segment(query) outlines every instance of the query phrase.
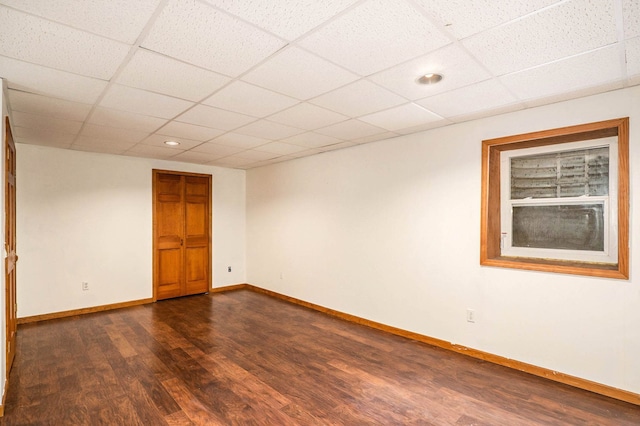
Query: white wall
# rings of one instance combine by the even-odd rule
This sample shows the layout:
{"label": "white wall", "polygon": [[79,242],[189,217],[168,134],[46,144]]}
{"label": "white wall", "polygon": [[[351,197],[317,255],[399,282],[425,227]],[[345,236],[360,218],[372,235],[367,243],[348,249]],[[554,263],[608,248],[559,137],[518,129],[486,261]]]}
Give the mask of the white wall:
{"label": "white wall", "polygon": [[[632,204],[640,195],[640,86],[628,89],[445,127],[420,133],[247,171],[247,251],[248,283],[368,319],[634,392],[640,393],[640,279],[635,272],[640,268],[640,241],[633,236],[640,213]],[[481,141],[485,139],[620,117],[630,116],[631,222],[631,280],[625,281],[479,266],[481,177]],[[466,323],[466,309],[476,310],[476,323]]]}
{"label": "white wall", "polygon": [[[245,171],[146,159],[98,154],[19,144],[17,148],[17,245],[19,257],[17,293],[19,318],[24,317],[142,299],[152,298],[152,168],[213,174],[213,287],[246,282],[245,265]],[[82,282],[89,282],[89,291],[82,291]],[[227,266],[232,266],[232,273],[227,272]]]}

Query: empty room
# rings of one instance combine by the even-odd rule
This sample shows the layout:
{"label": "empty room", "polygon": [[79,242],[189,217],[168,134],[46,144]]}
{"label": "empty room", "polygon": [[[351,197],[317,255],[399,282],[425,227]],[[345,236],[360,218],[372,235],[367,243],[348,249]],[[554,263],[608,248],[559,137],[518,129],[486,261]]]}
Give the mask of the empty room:
{"label": "empty room", "polygon": [[633,0],[322,0],[0,0],[0,70],[2,114],[1,233],[4,239],[0,301],[0,424],[13,425],[392,425],[640,425],[640,261],[638,236],[640,183],[640,2]]}

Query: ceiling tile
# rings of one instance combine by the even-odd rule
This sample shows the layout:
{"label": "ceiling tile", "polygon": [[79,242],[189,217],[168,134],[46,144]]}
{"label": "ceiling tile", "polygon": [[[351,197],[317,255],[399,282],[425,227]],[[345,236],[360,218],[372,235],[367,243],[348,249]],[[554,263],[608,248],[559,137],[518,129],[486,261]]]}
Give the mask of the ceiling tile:
{"label": "ceiling tile", "polygon": [[226,157],[214,160],[214,164],[211,165],[217,165],[223,167],[235,168],[239,166],[243,166],[248,165],[254,162],[254,160],[233,156]]}
{"label": "ceiling tile", "polygon": [[73,147],[83,147],[87,149],[93,148],[100,151],[96,152],[121,153],[131,148],[135,145],[135,142],[122,141],[120,140],[106,139],[84,136],[80,135],[73,144]]}
{"label": "ceiling tile", "polygon": [[269,142],[272,140],[252,136],[234,133],[227,133],[209,142],[215,143],[220,145],[224,145],[246,149],[252,148]]}
{"label": "ceiling tile", "polygon": [[177,121],[224,130],[231,130],[256,120],[256,118],[241,114],[203,105],[198,105],[176,118]]}
{"label": "ceiling tile", "polygon": [[171,157],[176,155],[177,152],[181,152],[183,150],[178,150],[165,147],[156,146],[140,144],[138,144],[133,147],[123,154],[132,156],[152,158],[163,159],[167,159]]}
{"label": "ceiling tile", "polygon": [[354,72],[364,76],[377,72],[406,60],[419,56],[450,43],[450,39],[437,28],[432,25],[428,19],[408,3],[398,0],[369,0],[332,21],[322,28],[299,42],[301,46]]}
{"label": "ceiling tile", "polygon": [[[429,54],[371,76],[370,79],[396,93],[412,100],[419,99],[468,85],[480,81],[488,79],[491,75],[461,48],[456,45],[450,45]],[[443,75],[443,79],[439,83],[431,85],[418,84],[416,81],[419,77],[429,73],[438,73]]]}
{"label": "ceiling tile", "polygon": [[563,92],[570,92],[584,88],[621,80],[623,72],[619,58],[619,50],[617,44],[609,47],[590,52],[553,63],[500,77],[505,86],[519,98],[525,100],[548,97]]}
{"label": "ceiling tile", "polygon": [[502,75],[559,59],[563,57],[577,54],[616,42],[616,28],[613,3],[609,1],[576,0],[560,3],[554,7],[478,34],[463,41],[464,46],[492,71],[497,75]]}
{"label": "ceiling tile", "polygon": [[0,6],[0,26],[4,35],[0,40],[0,54],[17,59],[79,74],[108,80],[112,77],[118,67],[129,51],[131,46],[95,35],[4,7]]}
{"label": "ceiling tile", "polygon": [[232,111],[239,112],[257,117],[264,117],[294,105],[299,102],[298,100],[269,90],[240,81],[235,81],[202,102],[204,104]]}
{"label": "ceiling tile", "polygon": [[77,151],[97,153],[118,155],[122,154],[127,150],[118,145],[83,145],[73,144],[69,149]]}
{"label": "ceiling tile", "polygon": [[157,7],[159,0],[116,1],[88,0],[79,1],[75,0],[3,0],[3,4],[42,17],[80,29],[130,44],[134,43]]}
{"label": "ceiling tile", "polygon": [[473,113],[482,110],[489,110],[516,103],[517,99],[503,86],[495,80],[491,79],[485,81],[444,93],[433,96],[416,102],[417,103],[439,115],[447,118]]}
{"label": "ceiling tile", "polygon": [[339,87],[356,80],[357,76],[333,64],[307,52],[295,47],[288,47],[243,77],[247,81],[268,89],[303,100],[311,98]]}
{"label": "ceiling tile", "polygon": [[623,15],[624,33],[625,39],[640,36],[640,2],[637,0],[623,0]]}
{"label": "ceiling tile", "polygon": [[351,139],[351,142],[358,144],[368,143],[388,139],[393,138],[398,136],[398,134],[393,132],[385,132],[359,138]]}
{"label": "ceiling tile", "polygon": [[44,116],[24,113],[25,112],[14,111],[12,115],[13,117],[13,125],[20,127],[26,127],[38,129],[46,129],[54,133],[72,134],[73,135],[78,134],[82,125],[82,122],[48,117]]}
{"label": "ceiling tile", "polygon": [[353,4],[357,0],[330,0],[316,1],[280,0],[276,2],[262,1],[211,0],[205,0],[210,3],[288,40],[293,40],[317,26]]}
{"label": "ceiling tile", "polygon": [[[141,46],[229,76],[238,76],[285,45],[283,41],[212,7],[194,0],[171,0],[160,15]],[[242,47],[242,53],[238,54],[238,47]]]}
{"label": "ceiling tile", "polygon": [[0,55],[0,68],[3,78],[8,79],[8,88],[35,93],[78,102],[94,104],[107,85],[106,81],[74,74],[6,57]]}
{"label": "ceiling tile", "polygon": [[361,117],[360,120],[391,131],[437,121],[443,118],[426,110],[420,106],[413,103],[407,104]]}
{"label": "ceiling tile", "polygon": [[339,112],[353,118],[395,106],[406,102],[406,99],[379,86],[366,80],[360,80],[346,86],[320,96],[310,101],[314,104],[322,106],[331,110]]}
{"label": "ceiling tile", "polygon": [[640,84],[640,36],[635,38],[627,41],[626,44],[627,72],[627,74],[630,79],[630,84]]}
{"label": "ceiling tile", "polygon": [[8,94],[11,110],[63,119],[79,121],[84,121],[91,109],[91,105],[53,98],[15,90],[9,90]]}
{"label": "ceiling tile", "polygon": [[283,139],[304,132],[304,130],[264,120],[261,120],[235,130],[236,133],[244,134],[261,138],[265,138],[273,140]]}
{"label": "ceiling tile", "polygon": [[75,138],[76,134],[61,133],[53,131],[45,127],[22,127],[14,124],[12,131],[16,142],[21,143],[67,148],[71,145]]}
{"label": "ceiling tile", "polygon": [[200,141],[206,141],[225,133],[221,130],[176,121],[172,121],[167,124],[157,131],[158,134],[177,137],[178,138],[185,138]]}
{"label": "ceiling tile", "polygon": [[97,107],[87,120],[87,122],[105,126],[119,127],[127,129],[143,131],[149,133],[153,132],[167,122],[167,120],[159,118],[122,111],[109,108]]}
{"label": "ceiling tile", "polygon": [[247,150],[238,153],[233,156],[246,159],[253,161],[262,161],[272,159],[278,156],[280,154],[274,153],[261,151],[251,150]]}
{"label": "ceiling tile", "polygon": [[172,157],[172,161],[177,161],[193,163],[199,164],[203,164],[215,160],[221,156],[217,156],[219,155],[200,152],[190,151],[186,151]]}
{"label": "ceiling tile", "polygon": [[116,81],[121,84],[172,96],[192,101],[199,101],[232,80],[228,77],[184,63],[168,57],[141,49],[138,49],[133,57],[119,75]]}
{"label": "ceiling tile", "polygon": [[195,151],[209,154],[217,156],[215,158],[225,157],[239,152],[244,150],[243,148],[235,147],[213,143],[207,142],[196,147],[191,151]]}
{"label": "ceiling tile", "polygon": [[114,84],[107,91],[100,104],[101,106],[137,113],[144,111],[150,116],[169,119],[174,117],[193,105],[191,102],[130,87]]}
{"label": "ceiling tile", "polygon": [[464,38],[476,33],[496,26],[533,12],[558,2],[559,0],[500,1],[490,0],[458,1],[446,0],[416,0],[417,3],[458,39]]}
{"label": "ceiling tile", "polygon": [[272,142],[255,148],[256,151],[260,151],[265,152],[276,154],[285,155],[306,150],[306,148],[295,145],[289,144],[282,142]]}
{"label": "ceiling tile", "polygon": [[308,130],[313,130],[317,128],[323,127],[343,121],[348,119],[349,117],[337,113],[317,106],[306,103],[302,103],[268,117],[268,120]]}
{"label": "ceiling tile", "polygon": [[342,140],[333,137],[320,134],[312,132],[308,132],[301,134],[297,135],[281,140],[281,142],[298,145],[307,148],[315,148],[324,146],[331,145],[342,142]]}
{"label": "ceiling tile", "polygon": [[355,119],[353,119],[320,129],[315,132],[343,140],[348,140],[360,138],[386,132],[386,130],[364,122]]}
{"label": "ceiling tile", "polygon": [[140,142],[141,144],[154,146],[183,151],[188,150],[197,146],[203,143],[202,141],[193,140],[182,138],[176,139],[181,144],[174,146],[166,145],[164,142],[170,139],[173,140],[175,139],[164,135],[154,134],[144,139]]}
{"label": "ceiling tile", "polygon": [[85,123],[80,133],[81,136],[92,138],[129,142],[133,145],[148,136],[148,132],[139,131],[107,126],[97,125],[98,124]]}

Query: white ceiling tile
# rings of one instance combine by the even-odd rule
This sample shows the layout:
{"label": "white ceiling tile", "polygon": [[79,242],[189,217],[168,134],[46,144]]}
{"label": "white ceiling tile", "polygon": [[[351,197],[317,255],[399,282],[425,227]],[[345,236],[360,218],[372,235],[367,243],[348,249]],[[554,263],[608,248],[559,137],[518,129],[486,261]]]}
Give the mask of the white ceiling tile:
{"label": "white ceiling tile", "polygon": [[183,152],[182,150],[178,150],[165,147],[156,146],[140,144],[138,144],[133,147],[124,153],[124,155],[162,159],[166,159],[176,155],[179,152]]}
{"label": "white ceiling tile", "polygon": [[194,0],[171,0],[160,15],[141,46],[229,76],[237,76],[247,70],[284,46],[285,42],[212,7]]}
{"label": "white ceiling tile", "polygon": [[80,146],[86,148],[104,149],[104,151],[98,151],[101,152],[121,153],[135,146],[135,142],[129,142],[120,140],[104,139],[94,137],[84,136],[80,135],[73,144],[73,147],[78,147]]}
{"label": "white ceiling tile", "polygon": [[288,144],[283,142],[272,142],[255,148],[256,151],[268,152],[269,153],[284,155],[291,154],[302,151],[308,149],[297,145]]}
{"label": "white ceiling tile", "polygon": [[157,131],[158,134],[177,137],[178,138],[184,138],[199,141],[206,141],[224,133],[224,131],[208,127],[200,126],[176,121],[172,121],[167,124]]}
{"label": "white ceiling tile", "polygon": [[13,89],[30,92],[83,103],[94,103],[107,85],[106,81],[74,74],[6,57],[0,55],[0,70],[2,77],[8,80],[8,87]]}
{"label": "white ceiling tile", "polygon": [[281,0],[276,2],[266,1],[252,1],[254,2],[231,0],[206,0],[208,2],[288,40],[293,40],[317,26],[353,4],[357,0],[331,0],[315,1]]}
{"label": "white ceiling tile", "polygon": [[304,132],[304,130],[264,120],[261,120],[235,130],[236,134],[237,133],[273,140],[283,139]]}
{"label": "white ceiling tile", "polygon": [[[396,93],[412,100],[419,99],[468,85],[480,81],[488,79],[491,75],[461,48],[456,45],[450,45],[431,53],[371,76],[370,79]],[[429,73],[443,74],[443,78],[439,83],[431,85],[418,84],[416,81],[419,77]]]}
{"label": "white ceiling tile", "polygon": [[39,0],[3,0],[3,4],[8,6],[80,29],[130,44],[133,44],[157,7],[159,0],[113,0],[109,1],[95,0],[49,0],[45,1]]}
{"label": "white ceiling tile", "polygon": [[549,62],[614,43],[617,38],[613,2],[607,1],[576,0],[562,3],[556,6],[526,17],[475,35],[463,41],[464,46],[492,71],[497,75],[501,75]]}
{"label": "white ceiling tile", "polygon": [[212,165],[217,165],[222,167],[226,167],[235,168],[235,167],[248,165],[254,162],[254,160],[233,156],[226,157],[214,160],[215,164]]}
{"label": "white ceiling tile", "polygon": [[637,0],[623,0],[623,13],[624,35],[626,39],[638,36],[640,36],[640,2]]}
{"label": "white ceiling tile", "polygon": [[253,161],[262,161],[271,159],[276,157],[280,154],[274,153],[254,150],[246,150],[233,155],[240,158],[247,159]]}
{"label": "white ceiling tile", "polygon": [[231,130],[256,120],[256,118],[237,113],[203,105],[198,105],[176,118],[177,121],[224,130]]}
{"label": "white ceiling tile", "polygon": [[44,127],[21,127],[14,124],[12,128],[13,135],[17,143],[25,143],[38,145],[59,147],[64,148],[68,148],[73,142],[77,134],[62,133],[56,132]]}
{"label": "white ceiling tile", "polygon": [[84,121],[91,109],[91,105],[53,98],[15,90],[8,90],[8,96],[12,111],[17,111],[39,115],[42,115],[69,120]]}
{"label": "white ceiling tile", "polygon": [[343,140],[348,140],[360,138],[386,132],[386,130],[364,122],[355,119],[350,120],[320,129],[315,132]]}
{"label": "white ceiling tile", "polygon": [[144,131],[125,129],[117,127],[105,126],[89,123],[85,123],[80,133],[80,135],[84,137],[119,141],[132,143],[132,145],[147,137],[149,133]]}
{"label": "white ceiling tile", "polygon": [[629,82],[632,84],[640,84],[640,37],[636,37],[636,38],[626,41],[627,74],[630,79],[633,79]]}
{"label": "white ceiling tile", "polygon": [[584,88],[621,80],[623,72],[619,58],[619,52],[617,44],[606,48],[601,49],[567,59],[542,66],[500,77],[505,86],[519,98],[525,100],[548,97],[561,92],[570,92]]}
{"label": "white ceiling tile", "polygon": [[162,118],[172,118],[184,111],[194,104],[191,102],[130,87],[115,84],[110,86],[105,95],[100,103],[101,106],[137,113],[143,111],[150,116]]}
{"label": "white ceiling tile", "polygon": [[360,120],[379,127],[392,131],[407,127],[411,127],[440,120],[443,118],[426,110],[420,106],[413,103],[409,103],[397,107],[360,117]]}
{"label": "white ceiling tile", "polygon": [[280,52],[261,65],[244,76],[242,79],[260,86],[298,99],[305,100],[337,88],[356,80],[357,76],[323,59],[295,47],[290,47]]}
{"label": "white ceiling tile", "polygon": [[500,1],[490,0],[416,0],[418,4],[445,27],[447,31],[454,35],[457,39],[461,39],[486,29],[491,28],[525,15],[558,2],[559,0]]}
{"label": "white ceiling tile", "polygon": [[137,114],[103,107],[97,107],[87,120],[87,122],[105,126],[119,127],[127,129],[143,131],[149,133],[154,131],[166,123],[166,119]]}
{"label": "white ceiling tile", "polygon": [[97,153],[118,155],[123,154],[126,150],[126,148],[122,148],[117,145],[83,145],[73,144],[69,149],[77,151]]}
{"label": "white ceiling tile", "polygon": [[204,143],[192,149],[194,151],[215,155],[216,158],[225,157],[230,155],[235,154],[244,150],[244,148],[228,146],[229,145],[220,145],[215,143],[207,142],[209,143]]}
{"label": "white ceiling tile", "polygon": [[39,129],[45,129],[49,130],[53,133],[60,133],[74,135],[78,134],[82,125],[82,122],[48,117],[39,115],[29,114],[17,111],[13,112],[13,125],[21,127],[25,127]]}
{"label": "white ceiling tile", "polygon": [[476,112],[482,110],[489,110],[501,107],[510,104],[517,103],[517,99],[503,86],[497,80],[492,79],[444,93],[433,96],[416,102],[417,103],[443,117],[448,118]]}
{"label": "white ceiling tile", "polygon": [[116,79],[118,83],[192,101],[199,101],[209,94],[231,81],[229,77],[172,59],[168,57],[141,49],[138,49],[135,54]]}
{"label": "white ceiling tile", "polygon": [[360,80],[346,86],[320,96],[312,100],[312,103],[341,113],[353,118],[395,106],[406,102],[406,99],[379,86],[366,80]]}
{"label": "white ceiling tile", "polygon": [[252,148],[269,142],[272,140],[252,136],[234,133],[227,133],[209,142],[215,143],[220,145],[224,145],[246,149]]}
{"label": "white ceiling tile", "polygon": [[352,139],[351,142],[358,144],[362,144],[367,143],[393,138],[398,136],[398,134],[393,132],[383,132],[385,133],[374,134],[376,135],[367,136],[360,138]]}
{"label": "white ceiling tile", "polygon": [[324,146],[331,145],[342,142],[342,140],[333,137],[320,134],[313,132],[308,132],[301,134],[297,135],[281,140],[281,142],[298,145],[307,148],[315,148]]}
{"label": "white ceiling tile", "polygon": [[[162,147],[170,149],[183,151],[188,150],[197,146],[203,143],[202,141],[193,140],[184,138],[173,138],[168,136],[157,134],[153,134],[144,139],[140,142],[141,144]],[[180,145],[171,146],[163,143],[168,140],[172,140],[176,141],[180,143]]]}
{"label": "white ceiling tile", "polygon": [[336,19],[299,42],[301,46],[350,70],[364,76],[371,74],[434,50],[449,43],[449,38],[437,28],[415,8],[406,2],[399,0],[369,0]]}
{"label": "white ceiling tile", "polygon": [[178,154],[171,158],[173,162],[174,161],[178,161],[200,164],[208,163],[221,157],[216,154],[212,154],[201,152],[189,151],[185,151],[185,152]]}
{"label": "white ceiling tile", "polygon": [[257,117],[264,117],[294,105],[299,102],[298,100],[263,88],[240,81],[235,81],[202,102],[204,104],[232,111],[239,112]]}
{"label": "white ceiling tile", "polygon": [[349,117],[343,115],[308,103],[302,103],[268,117],[268,120],[308,130],[313,130],[317,128],[323,127],[343,121],[348,119]]}
{"label": "white ceiling tile", "polygon": [[130,46],[122,43],[111,40],[4,7],[0,6],[0,26],[4,35],[0,39],[0,54],[17,59],[83,75],[109,80],[113,75],[122,61],[129,52]]}

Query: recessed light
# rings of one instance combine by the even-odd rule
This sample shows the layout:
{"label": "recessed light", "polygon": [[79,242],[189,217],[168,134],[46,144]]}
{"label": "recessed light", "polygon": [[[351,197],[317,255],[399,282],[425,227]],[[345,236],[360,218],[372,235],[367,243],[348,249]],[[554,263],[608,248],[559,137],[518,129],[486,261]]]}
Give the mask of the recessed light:
{"label": "recessed light", "polygon": [[430,84],[434,84],[440,82],[443,78],[444,77],[440,74],[434,73],[429,73],[419,77],[416,81],[420,84],[428,85]]}
{"label": "recessed light", "polygon": [[168,140],[164,142],[165,145],[172,146],[176,146],[180,145],[180,142],[179,142],[172,140]]}

